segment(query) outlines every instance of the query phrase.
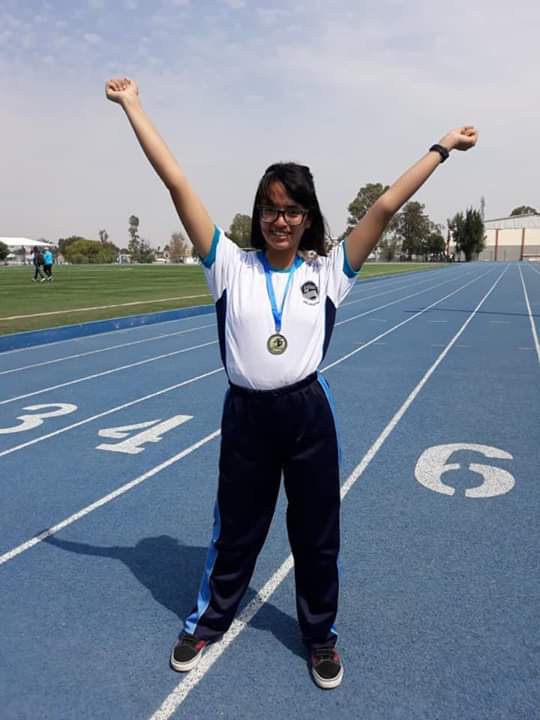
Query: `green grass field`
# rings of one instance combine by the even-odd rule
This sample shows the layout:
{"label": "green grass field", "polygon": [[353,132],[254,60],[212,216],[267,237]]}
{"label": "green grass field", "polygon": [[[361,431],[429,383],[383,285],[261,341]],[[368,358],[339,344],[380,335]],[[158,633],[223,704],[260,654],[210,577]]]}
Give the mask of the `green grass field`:
{"label": "green grass field", "polygon": [[[32,282],[33,267],[0,266],[0,334],[5,334],[60,326],[116,317],[153,312],[211,303],[201,266],[167,265],[54,265],[54,280],[50,282]],[[367,263],[359,274],[361,278],[421,270],[431,270],[442,265],[430,263]]]}

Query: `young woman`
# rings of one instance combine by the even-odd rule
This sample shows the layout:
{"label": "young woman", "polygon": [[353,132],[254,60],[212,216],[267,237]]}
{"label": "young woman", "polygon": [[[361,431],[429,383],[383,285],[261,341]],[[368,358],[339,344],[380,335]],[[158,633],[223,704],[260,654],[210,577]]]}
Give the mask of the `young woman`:
{"label": "young woman", "polygon": [[146,156],[169,191],[180,218],[200,258],[215,302],[221,354],[230,385],[223,409],[218,490],[212,539],[197,601],[171,654],[171,666],[179,672],[195,668],[206,645],[219,639],[229,627],[248,584],[272,519],[282,474],[288,500],[287,527],[294,560],[298,619],[303,638],[309,649],[311,673],[318,686],[327,689],[340,685],[344,668],[335,647],[337,636],[334,623],[337,612],[340,492],[337,437],[328,385],[317,371],[327,349],[334,323],[336,310],[354,284],[357,273],[396,212],[417,191],[452,150],[466,150],[476,145],[477,131],[470,125],[450,131],[375,202],[344,242],[325,254],[325,227],[309,167],[285,162],[269,166],[260,182],[253,207],[251,244],[258,252],[241,251],[215,224],[141,106],[136,82],[123,77],[106,82],[106,97],[122,106]]}

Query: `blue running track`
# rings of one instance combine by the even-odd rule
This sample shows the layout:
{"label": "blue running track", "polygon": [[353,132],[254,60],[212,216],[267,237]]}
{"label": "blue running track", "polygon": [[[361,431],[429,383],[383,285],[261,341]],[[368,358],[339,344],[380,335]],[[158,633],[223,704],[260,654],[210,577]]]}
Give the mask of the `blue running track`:
{"label": "blue running track", "polygon": [[540,515],[540,268],[535,264],[476,263],[358,283],[339,312],[330,351],[322,368],[335,396],[343,454],[342,582],[337,631],[346,674],[339,690],[323,692],[312,683],[296,623],[293,577],[285,527],[283,494],[239,617],[221,643],[212,646],[192,673],[180,676],[168,667],[170,649],[195,598],[209,540],[216,487],[220,413],[227,379],[221,368],[214,315],[203,315],[0,353],[0,715],[1,719],[155,720],[167,718],[257,720],[346,716],[368,720],[531,720],[540,717],[539,563]]}

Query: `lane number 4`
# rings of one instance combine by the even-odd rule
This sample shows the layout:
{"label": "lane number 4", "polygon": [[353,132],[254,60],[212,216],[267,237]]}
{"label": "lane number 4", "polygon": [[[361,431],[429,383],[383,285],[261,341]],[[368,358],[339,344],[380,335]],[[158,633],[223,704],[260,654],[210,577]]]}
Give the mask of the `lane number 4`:
{"label": "lane number 4", "polygon": [[[130,454],[137,454],[144,451],[144,444],[151,442],[155,443],[160,441],[165,433],[175,428],[192,419],[193,416],[183,415],[177,415],[163,421],[159,420],[151,420],[146,422],[99,430],[99,437],[122,440],[117,443],[103,443],[97,446],[97,449],[114,452]],[[132,433],[138,430],[142,431],[135,434]]]}

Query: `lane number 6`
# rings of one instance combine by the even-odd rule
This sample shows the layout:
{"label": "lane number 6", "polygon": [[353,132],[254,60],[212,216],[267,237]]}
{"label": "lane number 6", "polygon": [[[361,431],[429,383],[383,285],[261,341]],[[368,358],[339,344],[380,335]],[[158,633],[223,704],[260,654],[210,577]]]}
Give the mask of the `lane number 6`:
{"label": "lane number 6", "polygon": [[[513,459],[511,454],[494,447],[477,444],[446,444],[432,447],[423,452],[418,461],[415,468],[415,476],[418,482],[432,491],[451,496],[455,495],[455,487],[442,481],[443,474],[460,469],[460,464],[447,462],[451,455],[458,451],[471,451],[480,453],[485,457],[489,458],[509,460]],[[515,486],[515,479],[508,471],[495,466],[486,464],[470,463],[468,467],[471,471],[480,475],[483,481],[480,485],[465,490],[465,496],[469,498],[484,498],[498,496],[509,492]]]}

